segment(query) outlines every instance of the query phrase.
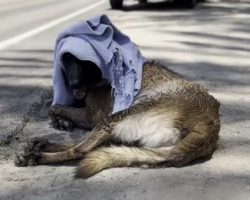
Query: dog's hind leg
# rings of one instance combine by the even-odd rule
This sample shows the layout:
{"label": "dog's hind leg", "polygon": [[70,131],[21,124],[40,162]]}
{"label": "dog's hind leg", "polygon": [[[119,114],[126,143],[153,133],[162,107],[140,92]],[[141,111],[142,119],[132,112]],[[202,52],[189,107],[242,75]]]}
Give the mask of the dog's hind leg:
{"label": "dog's hind leg", "polygon": [[200,158],[206,157],[211,155],[215,149],[218,136],[216,133],[212,134],[208,137],[206,132],[196,131],[191,131],[190,133],[173,147],[172,148],[166,147],[153,148],[141,147],[112,146],[108,147],[102,147],[98,148],[91,152],[87,153],[77,169],[75,175],[78,178],[87,178],[94,175],[102,170],[114,167],[121,167],[144,166],[155,167],[159,166],[172,167],[180,167]]}

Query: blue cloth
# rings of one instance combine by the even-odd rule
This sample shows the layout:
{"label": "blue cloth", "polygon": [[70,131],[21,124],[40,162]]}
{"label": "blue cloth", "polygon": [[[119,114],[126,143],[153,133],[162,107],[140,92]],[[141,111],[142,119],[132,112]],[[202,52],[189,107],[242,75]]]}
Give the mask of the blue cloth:
{"label": "blue cloth", "polygon": [[66,105],[72,105],[74,101],[73,91],[68,87],[67,83],[64,79],[63,72],[63,67],[62,57],[64,53],[68,52],[72,54],[80,60],[86,60],[94,62],[101,70],[104,79],[108,80],[112,87],[112,94],[114,97],[113,113],[124,110],[130,107],[134,98],[139,92],[141,87],[142,73],[142,68],[145,61],[138,48],[130,39],[130,38],[122,33],[114,26],[106,15],[100,15],[83,22],[80,22],[70,27],[58,35],[56,42],[54,54],[55,59],[54,64],[54,75],[53,79],[54,95],[53,104]]}

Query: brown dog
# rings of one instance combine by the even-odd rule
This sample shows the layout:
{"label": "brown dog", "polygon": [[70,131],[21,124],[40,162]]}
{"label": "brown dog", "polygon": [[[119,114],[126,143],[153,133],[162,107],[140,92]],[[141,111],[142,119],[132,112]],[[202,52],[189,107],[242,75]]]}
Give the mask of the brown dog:
{"label": "brown dog", "polygon": [[[151,62],[145,64],[143,68],[142,86],[139,95],[135,97],[134,101],[131,107],[127,110],[111,115],[113,100],[110,95],[111,89],[109,85],[105,85],[90,88],[85,98],[86,107],[82,108],[55,106],[51,108],[52,115],[64,117],[73,121],[76,125],[94,127],[86,139],[77,145],[66,144],[58,145],[36,141],[30,147],[28,153],[22,156],[17,156],[16,164],[20,166],[24,166],[31,162],[37,164],[43,164],[58,163],[70,160],[82,159],[76,171],[76,177],[87,178],[105,169],[114,167],[143,166],[148,165],[149,167],[168,166],[182,166],[200,158],[211,156],[216,147],[220,128],[219,111],[220,104],[213,96],[209,95],[205,89],[196,83],[185,80],[184,78],[168,69],[164,66]],[[42,152],[40,146],[44,147]]]}

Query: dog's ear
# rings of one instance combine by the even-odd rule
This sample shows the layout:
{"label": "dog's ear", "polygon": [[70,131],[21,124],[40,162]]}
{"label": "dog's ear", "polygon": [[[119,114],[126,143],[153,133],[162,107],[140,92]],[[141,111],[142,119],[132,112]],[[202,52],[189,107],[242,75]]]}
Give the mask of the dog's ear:
{"label": "dog's ear", "polygon": [[76,62],[77,58],[73,55],[72,54],[67,52],[68,53],[64,53],[62,57],[64,71],[65,69],[67,71],[69,67],[74,62]]}

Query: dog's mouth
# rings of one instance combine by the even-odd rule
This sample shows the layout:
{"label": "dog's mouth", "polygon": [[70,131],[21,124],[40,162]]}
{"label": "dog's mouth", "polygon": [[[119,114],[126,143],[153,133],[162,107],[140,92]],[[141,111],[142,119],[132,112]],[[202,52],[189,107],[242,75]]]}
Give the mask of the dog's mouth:
{"label": "dog's mouth", "polygon": [[86,88],[78,88],[73,90],[73,94],[76,99],[83,99],[86,95]]}

